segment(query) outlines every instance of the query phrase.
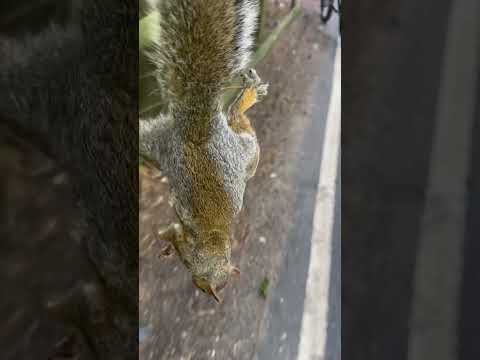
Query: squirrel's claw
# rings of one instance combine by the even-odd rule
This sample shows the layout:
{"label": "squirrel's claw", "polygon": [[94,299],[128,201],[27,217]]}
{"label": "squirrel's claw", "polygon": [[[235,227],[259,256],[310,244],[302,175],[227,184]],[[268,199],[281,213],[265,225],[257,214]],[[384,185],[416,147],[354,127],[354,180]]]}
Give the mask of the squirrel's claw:
{"label": "squirrel's claw", "polygon": [[157,233],[160,240],[167,241],[169,244],[162,248],[159,254],[159,257],[169,257],[173,255],[175,251],[175,246],[172,244],[176,244],[179,240],[179,237],[181,233],[182,229],[180,224],[176,223],[172,223],[171,225],[165,226],[160,227]]}
{"label": "squirrel's claw", "polygon": [[171,244],[169,244],[160,250],[159,257],[162,258],[167,258],[171,257],[174,253],[174,246]]}
{"label": "squirrel's claw", "polygon": [[257,93],[257,97],[263,97],[267,95],[268,94],[268,90],[269,84],[267,83],[261,83],[263,84],[259,84],[256,88]]}

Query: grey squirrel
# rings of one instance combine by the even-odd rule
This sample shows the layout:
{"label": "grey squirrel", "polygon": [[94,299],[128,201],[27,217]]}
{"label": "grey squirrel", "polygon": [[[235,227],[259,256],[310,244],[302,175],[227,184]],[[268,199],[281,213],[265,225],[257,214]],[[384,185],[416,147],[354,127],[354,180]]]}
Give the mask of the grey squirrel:
{"label": "grey squirrel", "polygon": [[78,223],[86,222],[89,231],[84,237],[89,256],[99,274],[99,284],[76,284],[68,294],[57,299],[45,299],[47,309],[82,332],[97,359],[136,359],[138,355],[138,98],[138,3],[128,0],[72,0],[72,20],[64,26],[51,25],[36,32],[19,36],[0,34],[0,119],[16,132],[27,137],[72,174],[77,198],[86,217]]}
{"label": "grey squirrel", "polygon": [[[175,251],[192,275],[193,282],[202,291],[212,296],[220,303],[219,291],[225,286],[232,275],[239,275],[239,270],[231,264],[231,244],[230,239],[233,220],[241,210],[246,183],[255,173],[259,159],[259,148],[255,132],[244,113],[263,96],[267,94],[268,85],[263,83],[253,69],[247,70],[259,15],[259,2],[255,0],[158,0],[156,9],[159,13],[158,36],[148,58],[156,65],[156,75],[167,109],[154,118],[140,120],[139,153],[155,164],[169,177],[174,207],[180,221],[160,229],[159,236],[170,244],[161,252],[166,255]],[[222,94],[237,74],[243,77],[242,91],[225,112],[222,102]]]}

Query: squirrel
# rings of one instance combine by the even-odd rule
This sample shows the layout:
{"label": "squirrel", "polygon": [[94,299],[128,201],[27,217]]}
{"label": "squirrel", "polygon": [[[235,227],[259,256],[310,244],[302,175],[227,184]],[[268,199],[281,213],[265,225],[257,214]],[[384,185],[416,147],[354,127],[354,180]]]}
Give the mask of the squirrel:
{"label": "squirrel", "polygon": [[[231,276],[239,275],[239,270],[231,264],[231,245],[230,238],[233,220],[241,210],[246,183],[255,173],[259,160],[260,150],[255,132],[245,112],[267,94],[268,84],[262,82],[254,69],[248,69],[259,13],[259,4],[257,0],[163,0],[156,4],[159,14],[158,35],[148,56],[156,68],[156,79],[168,106],[166,110],[153,118],[140,119],[139,134],[140,155],[162,170],[169,178],[173,206],[180,221],[161,228],[158,232],[159,237],[170,244],[161,251],[161,255],[170,255],[175,252],[192,275],[192,279],[197,288],[221,302],[219,291],[224,288]],[[222,104],[222,96],[228,86],[237,75],[244,77],[241,91],[225,112]]]}

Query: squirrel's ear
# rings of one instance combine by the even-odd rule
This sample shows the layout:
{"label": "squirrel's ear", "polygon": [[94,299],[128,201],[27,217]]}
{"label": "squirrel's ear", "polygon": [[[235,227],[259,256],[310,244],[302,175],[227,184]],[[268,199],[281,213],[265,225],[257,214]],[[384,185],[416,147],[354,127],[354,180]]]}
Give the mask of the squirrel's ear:
{"label": "squirrel's ear", "polygon": [[210,292],[213,296],[217,302],[217,303],[221,303],[222,301],[222,300],[217,293],[216,293],[214,288],[210,285],[209,288],[210,288]]}
{"label": "squirrel's ear", "polygon": [[230,275],[239,277],[241,273],[240,271],[237,267],[233,266],[231,266],[230,271]]}

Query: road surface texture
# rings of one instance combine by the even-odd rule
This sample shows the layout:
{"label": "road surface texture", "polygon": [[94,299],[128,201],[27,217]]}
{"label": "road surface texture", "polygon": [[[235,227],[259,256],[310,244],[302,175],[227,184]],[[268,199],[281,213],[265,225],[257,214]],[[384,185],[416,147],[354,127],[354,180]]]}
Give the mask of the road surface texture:
{"label": "road surface texture", "polygon": [[[323,143],[331,89],[336,40],[323,34],[318,13],[306,11],[291,26],[275,46],[268,58],[256,68],[260,76],[270,84],[269,95],[249,113],[256,129],[261,148],[261,159],[256,175],[248,184],[242,212],[233,232],[233,262],[242,272],[240,278],[231,282],[223,292],[224,302],[218,305],[194,288],[189,274],[177,258],[158,259],[159,250],[165,245],[155,237],[156,228],[176,219],[169,203],[168,179],[155,169],[141,168],[140,231],[140,322],[143,327],[140,359],[232,359],[239,360],[296,359],[299,346],[309,265],[313,218],[316,202]],[[339,208],[337,206],[332,227],[336,244],[339,248]],[[339,292],[326,289],[318,301],[329,302],[328,294],[336,294],[338,303]],[[265,278],[269,282],[265,299],[260,293],[260,287]],[[332,338],[324,340],[339,351]],[[338,322],[338,305],[335,314],[328,314]],[[335,264],[339,265],[338,250]],[[319,323],[319,334],[323,334]]]}
{"label": "road surface texture", "polygon": [[370,2],[356,2],[355,9],[346,7],[344,63],[345,74],[343,86],[342,177],[342,336],[343,354],[348,360],[478,359],[480,355],[478,307],[480,300],[478,266],[476,262],[480,254],[478,245],[479,177],[474,165],[478,160],[479,146],[471,136],[478,131],[478,53],[479,9],[476,1],[429,0],[418,2],[398,2],[389,0],[375,5]]}

